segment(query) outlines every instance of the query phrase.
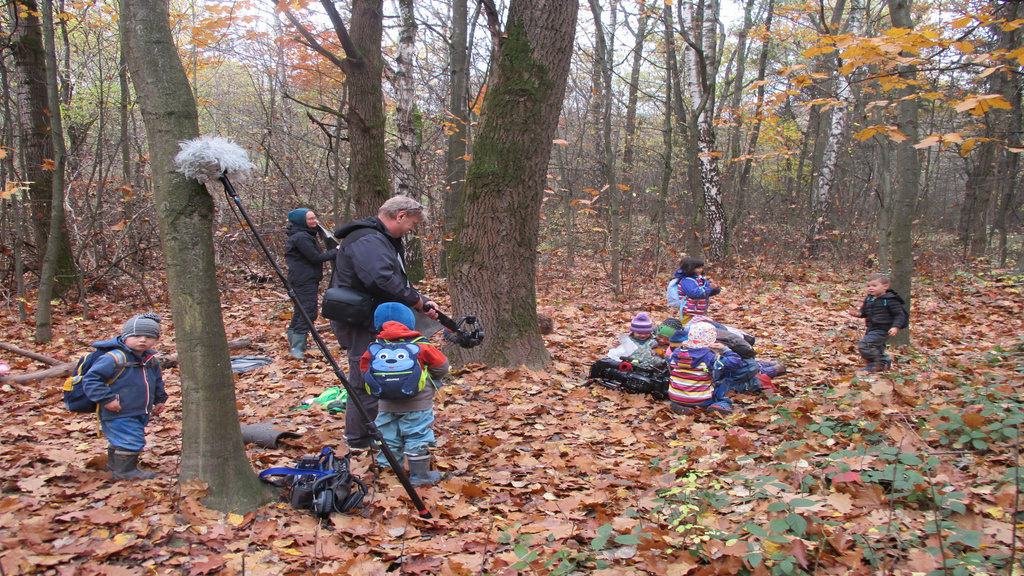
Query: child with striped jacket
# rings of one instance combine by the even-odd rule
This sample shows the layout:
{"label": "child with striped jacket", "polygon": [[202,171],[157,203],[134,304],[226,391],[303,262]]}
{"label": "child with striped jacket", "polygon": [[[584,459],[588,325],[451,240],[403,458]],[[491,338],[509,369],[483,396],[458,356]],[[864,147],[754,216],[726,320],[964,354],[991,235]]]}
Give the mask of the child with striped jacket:
{"label": "child with striped jacket", "polygon": [[710,412],[728,413],[732,412],[732,403],[726,396],[729,390],[729,383],[725,381],[716,386],[713,372],[729,373],[743,367],[743,362],[740,356],[723,344],[716,342],[717,330],[714,325],[706,322],[694,322],[689,327],[688,332],[679,331],[672,337],[673,341],[679,340],[680,345],[669,359],[670,375],[670,386],[668,392],[672,411],[680,414],[689,413],[695,408],[704,408]]}

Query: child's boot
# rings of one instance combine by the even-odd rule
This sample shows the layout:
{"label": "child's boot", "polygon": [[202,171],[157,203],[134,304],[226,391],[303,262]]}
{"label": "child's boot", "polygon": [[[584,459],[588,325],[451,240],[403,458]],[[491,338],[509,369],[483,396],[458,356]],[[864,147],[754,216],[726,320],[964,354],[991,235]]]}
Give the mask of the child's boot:
{"label": "child's boot", "polygon": [[295,332],[288,329],[287,334],[291,356],[296,359],[301,360],[305,359],[304,351],[306,340],[306,334]]}
{"label": "child's boot", "polygon": [[410,482],[415,487],[419,487],[429,485],[433,485],[439,482],[441,478],[440,472],[431,470],[431,456],[427,447],[425,447],[413,453],[406,453],[407,460],[410,473]]}
{"label": "child's boot", "polygon": [[114,455],[113,466],[113,478],[119,480],[152,479],[156,477],[155,473],[138,469],[138,464],[140,453],[136,451],[131,451],[115,449],[113,455]]}
{"label": "child's boot", "polygon": [[111,445],[112,446],[108,446],[107,453],[107,461],[106,465],[104,469],[106,471],[114,471],[114,457],[115,447]]}
{"label": "child's boot", "polygon": [[778,361],[772,361],[772,363],[776,373],[776,377],[781,376],[787,373],[787,368],[782,362]]}

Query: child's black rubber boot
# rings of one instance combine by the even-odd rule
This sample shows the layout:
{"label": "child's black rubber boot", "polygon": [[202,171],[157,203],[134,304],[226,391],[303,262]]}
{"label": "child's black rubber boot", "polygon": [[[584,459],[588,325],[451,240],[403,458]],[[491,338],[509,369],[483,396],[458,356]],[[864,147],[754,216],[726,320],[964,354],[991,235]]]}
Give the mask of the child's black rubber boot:
{"label": "child's black rubber boot", "polygon": [[138,464],[140,453],[136,451],[135,452],[115,449],[113,455],[113,478],[120,480],[151,479],[156,477],[155,473],[138,469]]}

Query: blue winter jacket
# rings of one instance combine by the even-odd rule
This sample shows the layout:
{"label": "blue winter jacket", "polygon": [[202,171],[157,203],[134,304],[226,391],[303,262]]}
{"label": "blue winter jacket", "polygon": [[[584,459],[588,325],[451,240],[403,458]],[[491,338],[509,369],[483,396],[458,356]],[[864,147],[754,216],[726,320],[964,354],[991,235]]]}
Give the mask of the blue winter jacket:
{"label": "blue winter jacket", "polygon": [[[165,390],[160,367],[154,350],[148,350],[141,356],[129,349],[118,335],[113,339],[92,343],[93,348],[112,348],[118,350],[113,354],[104,354],[98,358],[83,378],[82,385],[86,395],[100,406],[99,414],[100,420],[111,420],[124,417],[149,415],[154,405],[165,403],[168,397]],[[120,400],[121,412],[112,412],[103,407],[116,398]],[[115,380],[108,385],[108,381],[117,376]]]}

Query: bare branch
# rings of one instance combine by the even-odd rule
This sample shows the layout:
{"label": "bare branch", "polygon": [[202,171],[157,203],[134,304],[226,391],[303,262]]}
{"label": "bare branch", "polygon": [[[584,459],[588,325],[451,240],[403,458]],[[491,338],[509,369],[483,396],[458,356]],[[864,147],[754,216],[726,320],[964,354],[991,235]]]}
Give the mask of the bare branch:
{"label": "bare branch", "polygon": [[345,24],[333,3],[331,0],[321,0],[321,5],[323,5],[328,14],[340,43],[345,51],[348,60],[354,65],[362,65],[362,60],[361,56],[349,37]]}
{"label": "bare branch", "polygon": [[[282,11],[292,25],[303,38],[308,46],[316,52],[323,56],[336,66],[344,70],[346,65],[342,59],[322,46],[312,34],[288,9]],[[272,0],[276,6],[279,5],[279,0]],[[346,47],[346,55],[351,57]],[[354,61],[349,64],[354,64]]]}

